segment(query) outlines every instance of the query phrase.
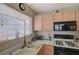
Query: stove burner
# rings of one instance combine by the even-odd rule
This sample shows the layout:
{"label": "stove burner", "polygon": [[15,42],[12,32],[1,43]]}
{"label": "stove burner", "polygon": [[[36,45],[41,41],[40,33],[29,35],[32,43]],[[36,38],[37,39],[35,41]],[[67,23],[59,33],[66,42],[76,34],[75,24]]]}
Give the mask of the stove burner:
{"label": "stove burner", "polygon": [[68,46],[75,47],[79,47],[76,45],[72,42],[65,41]]}
{"label": "stove burner", "polygon": [[63,42],[61,41],[56,40],[56,45],[60,45],[63,46]]}

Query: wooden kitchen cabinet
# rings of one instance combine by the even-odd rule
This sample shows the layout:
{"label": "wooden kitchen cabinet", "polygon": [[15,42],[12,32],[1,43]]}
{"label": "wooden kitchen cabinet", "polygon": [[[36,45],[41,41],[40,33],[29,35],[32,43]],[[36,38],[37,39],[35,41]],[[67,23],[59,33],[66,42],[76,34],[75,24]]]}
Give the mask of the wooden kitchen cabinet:
{"label": "wooden kitchen cabinet", "polygon": [[45,54],[44,51],[44,44],[38,52],[37,55],[44,55]]}
{"label": "wooden kitchen cabinet", "polygon": [[40,15],[34,16],[34,31],[43,31],[48,32],[49,31],[53,31],[53,26],[54,22],[68,21],[77,21],[77,31],[79,31],[79,9],[75,10],[77,9],[67,9],[69,10],[65,10],[61,12],[61,11],[57,13],[50,14],[46,15]]}
{"label": "wooden kitchen cabinet", "polygon": [[63,21],[63,12],[57,12],[59,13],[54,13],[54,20],[55,22],[59,21]]}
{"label": "wooden kitchen cabinet", "polygon": [[76,21],[76,10],[72,9],[74,10],[65,10],[64,13],[64,20],[67,21]]}
{"label": "wooden kitchen cabinet", "polygon": [[76,12],[76,21],[79,21],[79,9],[77,9]]}
{"label": "wooden kitchen cabinet", "polygon": [[79,8],[76,12],[76,17],[79,18]]}
{"label": "wooden kitchen cabinet", "polygon": [[54,49],[53,45],[44,45],[44,49],[45,55],[54,55]]}
{"label": "wooden kitchen cabinet", "polygon": [[53,45],[50,45],[44,44],[37,54],[38,55],[54,55],[54,49]]}
{"label": "wooden kitchen cabinet", "polygon": [[53,19],[53,16],[51,15],[43,15],[43,31],[52,31],[53,27],[53,21],[52,23]]}
{"label": "wooden kitchen cabinet", "polygon": [[77,21],[77,30],[79,33],[79,21]]}
{"label": "wooden kitchen cabinet", "polygon": [[42,16],[34,16],[34,31],[42,31],[43,27],[42,29],[43,20],[42,22]]}
{"label": "wooden kitchen cabinet", "polygon": [[34,31],[52,31],[53,26],[52,19],[52,15],[38,15],[40,16],[35,16],[34,19]]}
{"label": "wooden kitchen cabinet", "polygon": [[76,10],[76,15],[77,27],[77,31],[79,31],[79,8],[77,9]]}

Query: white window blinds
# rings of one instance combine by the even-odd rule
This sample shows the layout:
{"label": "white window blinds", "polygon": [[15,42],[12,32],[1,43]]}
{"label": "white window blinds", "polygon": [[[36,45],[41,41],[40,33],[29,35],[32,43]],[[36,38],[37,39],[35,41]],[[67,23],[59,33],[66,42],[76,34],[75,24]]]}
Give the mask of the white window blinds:
{"label": "white window blinds", "polygon": [[20,37],[23,37],[25,33],[26,36],[32,34],[32,17],[25,15],[7,6],[3,4],[1,4],[0,7],[0,42],[7,40],[9,40]]}

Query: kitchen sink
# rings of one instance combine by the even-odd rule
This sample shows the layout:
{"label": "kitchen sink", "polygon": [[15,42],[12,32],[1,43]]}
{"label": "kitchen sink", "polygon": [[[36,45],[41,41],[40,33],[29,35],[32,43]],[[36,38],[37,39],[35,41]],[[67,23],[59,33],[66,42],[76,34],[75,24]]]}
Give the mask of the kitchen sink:
{"label": "kitchen sink", "polygon": [[29,44],[27,44],[28,49],[29,48],[31,48],[36,49],[40,47],[41,45],[41,43],[39,42],[33,42]]}
{"label": "kitchen sink", "polygon": [[31,55],[35,54],[36,50],[36,49],[25,47],[25,48],[17,50],[17,51],[12,52],[13,55]]}
{"label": "kitchen sink", "polygon": [[13,55],[31,55],[35,54],[36,51],[41,45],[40,41],[39,43],[37,42],[33,42],[28,44],[27,45],[25,48],[17,50],[17,51],[12,52]]}

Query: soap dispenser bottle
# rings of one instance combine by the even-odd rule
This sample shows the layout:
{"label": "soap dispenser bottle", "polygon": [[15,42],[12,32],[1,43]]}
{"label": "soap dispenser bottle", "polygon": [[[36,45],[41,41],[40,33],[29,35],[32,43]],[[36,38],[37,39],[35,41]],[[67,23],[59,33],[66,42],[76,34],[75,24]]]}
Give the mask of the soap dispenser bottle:
{"label": "soap dispenser bottle", "polygon": [[49,40],[50,42],[52,39],[52,38],[50,34],[48,34]]}

